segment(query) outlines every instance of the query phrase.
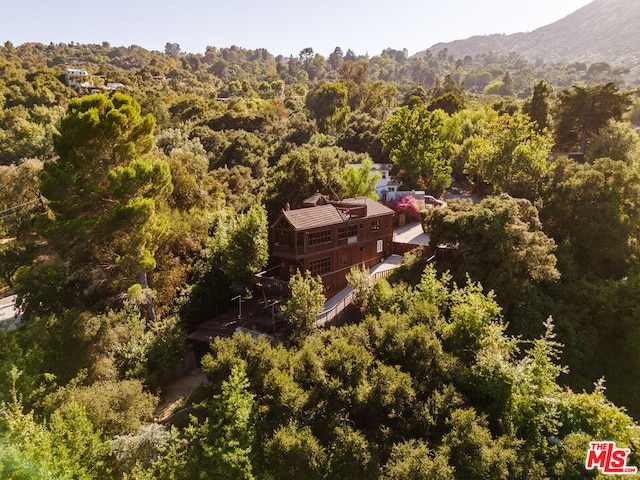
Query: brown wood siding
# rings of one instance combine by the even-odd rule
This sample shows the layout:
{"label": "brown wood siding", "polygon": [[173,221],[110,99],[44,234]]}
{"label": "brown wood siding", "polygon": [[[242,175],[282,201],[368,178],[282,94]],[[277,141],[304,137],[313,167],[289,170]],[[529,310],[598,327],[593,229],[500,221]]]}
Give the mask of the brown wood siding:
{"label": "brown wood siding", "polygon": [[[289,278],[291,272],[298,268],[311,271],[312,262],[318,262],[330,257],[331,271],[321,275],[327,297],[331,297],[347,285],[345,276],[353,266],[364,264],[368,269],[392,253],[393,227],[391,214],[372,217],[355,218],[336,224],[306,230],[302,232],[283,228],[282,224],[274,226],[272,238],[272,257],[279,262],[279,276],[283,279]],[[313,235],[327,230],[331,232],[331,241],[312,245],[310,239]],[[356,234],[340,238],[340,230]],[[382,251],[378,252],[378,240],[382,240]],[[379,225],[379,229],[371,228],[375,225]],[[321,238],[320,234],[314,238]]]}

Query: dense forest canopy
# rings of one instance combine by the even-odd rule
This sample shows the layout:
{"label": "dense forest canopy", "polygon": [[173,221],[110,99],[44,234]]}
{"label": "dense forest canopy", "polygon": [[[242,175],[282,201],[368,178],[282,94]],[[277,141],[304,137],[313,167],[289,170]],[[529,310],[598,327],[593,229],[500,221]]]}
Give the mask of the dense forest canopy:
{"label": "dense forest canopy", "polygon": [[[20,329],[0,332],[0,476],[11,478],[427,478],[596,478],[597,472],[583,469],[590,441],[610,440],[631,451],[627,465],[640,465],[640,355],[638,351],[640,278],[640,103],[623,69],[582,64],[533,64],[514,54],[453,58],[445,50],[410,59],[405,51],[388,49],[371,58],[337,48],[327,59],[307,47],[296,57],[274,57],[268,51],[209,47],[204,54],[186,53],[170,42],[164,52],[108,45],[6,44],[0,48],[0,293],[16,293],[22,316]],[[417,251],[388,278],[372,281],[357,268],[348,273],[356,301],[348,324],[317,330],[313,321],[325,301],[321,282],[302,271],[291,279],[292,296],[281,304],[292,335],[273,342],[244,335],[216,339],[201,364],[209,380],[189,401],[191,416],[171,427],[153,422],[154,409],[173,369],[190,348],[185,337],[196,325],[232,307],[229,299],[252,295],[254,274],[269,266],[269,228],[286,204],[295,209],[317,192],[335,199],[374,195],[375,176],[354,166],[388,162],[405,190],[420,189],[439,197],[454,187],[467,189],[478,201],[451,200],[446,207],[421,210],[420,222],[435,244],[454,246],[458,255],[431,264]]]}

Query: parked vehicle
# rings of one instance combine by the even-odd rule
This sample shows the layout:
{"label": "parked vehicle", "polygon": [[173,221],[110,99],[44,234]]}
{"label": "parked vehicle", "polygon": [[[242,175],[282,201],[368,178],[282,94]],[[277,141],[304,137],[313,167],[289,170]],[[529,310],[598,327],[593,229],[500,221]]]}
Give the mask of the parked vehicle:
{"label": "parked vehicle", "polygon": [[425,205],[438,206],[446,206],[446,202],[429,195],[425,195],[424,199]]}

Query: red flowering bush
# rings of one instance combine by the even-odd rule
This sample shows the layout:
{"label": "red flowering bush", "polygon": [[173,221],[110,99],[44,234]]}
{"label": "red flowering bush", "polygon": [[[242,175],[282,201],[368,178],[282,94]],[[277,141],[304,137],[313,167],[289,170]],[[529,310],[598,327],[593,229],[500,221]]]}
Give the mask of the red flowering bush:
{"label": "red flowering bush", "polygon": [[404,195],[406,196],[398,197],[388,203],[387,206],[393,210],[397,214],[395,215],[405,214],[407,220],[420,221],[420,206],[418,201],[413,196],[409,195]]}

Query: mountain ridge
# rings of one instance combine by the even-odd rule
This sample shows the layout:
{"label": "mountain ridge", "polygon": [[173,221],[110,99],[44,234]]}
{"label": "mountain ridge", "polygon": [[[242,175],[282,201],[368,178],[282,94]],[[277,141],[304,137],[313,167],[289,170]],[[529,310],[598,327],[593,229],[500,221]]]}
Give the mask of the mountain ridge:
{"label": "mountain ridge", "polygon": [[508,35],[502,34],[480,35],[454,41],[437,43],[426,50],[416,53],[415,57],[425,55],[427,51],[440,52],[446,48],[449,54],[459,58],[469,55],[473,56],[489,52],[507,54],[514,52],[531,60],[541,60],[545,62],[583,62],[588,63],[603,62],[628,68],[633,76],[640,76],[640,0],[595,0],[594,1],[559,20],[529,32],[521,32]]}

